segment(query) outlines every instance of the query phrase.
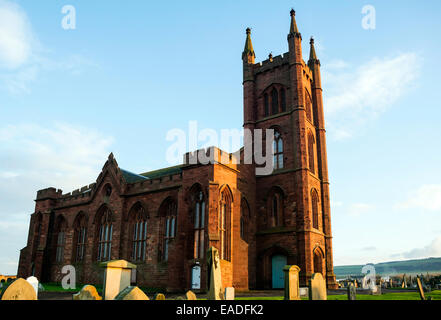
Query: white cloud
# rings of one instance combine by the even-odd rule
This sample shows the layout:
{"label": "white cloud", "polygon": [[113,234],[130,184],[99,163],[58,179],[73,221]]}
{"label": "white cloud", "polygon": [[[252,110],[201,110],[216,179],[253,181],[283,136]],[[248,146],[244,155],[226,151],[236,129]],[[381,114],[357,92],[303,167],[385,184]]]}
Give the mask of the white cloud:
{"label": "white cloud", "polygon": [[[0,127],[0,250],[2,258],[11,261],[18,260],[19,249],[25,247],[29,221],[29,216],[34,210],[36,191],[48,187],[54,187],[62,189],[66,193],[95,181],[109,153],[114,138],[105,136],[93,129],[65,124],[45,125],[22,124]],[[0,260],[0,273],[15,273],[14,268]]]}
{"label": "white cloud", "polygon": [[401,257],[408,259],[420,258],[437,257],[441,256],[441,236],[439,236],[433,240],[430,244],[422,248],[416,248],[414,249],[400,254]]}
{"label": "white cloud", "polygon": [[30,22],[26,14],[19,5],[10,1],[0,0],[0,66],[12,69],[17,68],[27,63],[33,54],[37,41],[33,34]]}
{"label": "white cloud", "polygon": [[39,41],[37,36],[34,32],[30,21],[25,11],[17,4],[8,0],[0,0],[0,79],[3,85],[10,93],[14,94],[29,93],[31,84],[37,80],[42,71],[61,71],[74,75],[79,75],[89,68],[98,66],[97,64],[82,56],[77,54],[72,54],[68,56],[56,59],[49,58],[45,55],[52,50],[46,49]]}
{"label": "white cloud", "polygon": [[431,184],[429,185],[424,185],[419,188],[413,192],[408,196],[408,199],[401,203],[396,204],[395,207],[397,209],[411,209],[409,208],[423,209],[431,211],[441,211],[441,184]]}
{"label": "white cloud", "polygon": [[380,114],[402,97],[414,83],[419,75],[421,59],[416,53],[405,53],[387,58],[375,58],[349,72],[349,66],[343,61],[335,61],[327,68],[325,64],[323,68],[325,93],[325,110],[331,135],[337,140],[351,137],[358,127],[366,121]]}
{"label": "white cloud", "polygon": [[357,217],[363,215],[372,211],[373,207],[372,205],[364,203],[354,203],[349,206],[347,211],[350,216]]}

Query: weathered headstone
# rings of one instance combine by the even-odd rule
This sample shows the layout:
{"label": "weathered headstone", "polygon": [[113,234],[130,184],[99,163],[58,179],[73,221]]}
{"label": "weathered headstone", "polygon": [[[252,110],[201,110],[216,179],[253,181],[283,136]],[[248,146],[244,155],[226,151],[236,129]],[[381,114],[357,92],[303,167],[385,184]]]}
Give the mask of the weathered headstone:
{"label": "weathered headstone", "polygon": [[190,290],[188,292],[187,290],[186,296],[186,300],[197,300],[197,296]]}
{"label": "weathered headstone", "polygon": [[30,277],[29,277],[25,280],[27,281],[32,285],[36,293],[36,294],[38,300],[39,283],[38,279],[36,277],[32,276]]}
{"label": "weathered headstone", "polygon": [[136,269],[136,265],[130,263],[124,260],[114,260],[112,261],[104,262],[99,265],[105,269],[103,289],[103,296],[105,300],[112,300],[121,292],[126,288],[130,286],[131,282],[132,269]]}
{"label": "weathered headstone", "polygon": [[140,289],[138,287],[134,286],[128,286],[116,296],[114,300],[149,300],[148,296]]}
{"label": "weathered headstone", "polygon": [[98,293],[95,287],[91,285],[85,285],[78,293],[73,295],[73,300],[102,300],[102,298]]}
{"label": "weathered headstone", "polygon": [[225,300],[235,300],[235,291],[234,287],[227,287],[225,290],[225,295],[224,293]]}
{"label": "weathered headstone", "polygon": [[213,247],[209,247],[207,254],[208,273],[209,285],[209,289],[207,297],[208,300],[224,300],[223,293],[220,262],[218,250]]}
{"label": "weathered headstone", "polygon": [[294,265],[287,265],[283,268],[284,274],[285,287],[284,290],[284,300],[300,300],[299,277],[299,273],[300,269],[298,266]]}
{"label": "weathered headstone", "polygon": [[314,273],[311,278],[309,282],[309,299],[312,300],[327,300],[327,294],[326,283],[321,273]]}
{"label": "weathered headstone", "polygon": [[350,282],[347,288],[347,294],[348,300],[356,300],[356,290],[355,286],[351,283]]}
{"label": "weathered headstone", "polygon": [[37,300],[37,296],[35,291],[32,285],[27,281],[21,278],[16,280],[3,290],[0,300]]}
{"label": "weathered headstone", "polygon": [[308,297],[309,295],[309,288],[307,287],[300,287],[299,290],[300,297]]}
{"label": "weathered headstone", "polygon": [[426,300],[424,292],[420,278],[421,277],[417,277],[417,285],[420,296],[421,301],[422,300]]}
{"label": "weathered headstone", "polygon": [[165,295],[161,293],[157,293],[155,296],[154,300],[166,300],[165,297]]}

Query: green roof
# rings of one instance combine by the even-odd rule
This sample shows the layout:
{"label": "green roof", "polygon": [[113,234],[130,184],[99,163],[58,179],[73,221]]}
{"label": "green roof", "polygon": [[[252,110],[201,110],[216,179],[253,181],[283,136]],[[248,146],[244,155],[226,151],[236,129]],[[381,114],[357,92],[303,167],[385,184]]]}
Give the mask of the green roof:
{"label": "green roof", "polygon": [[161,177],[170,175],[179,174],[183,171],[182,170],[183,165],[177,165],[179,166],[175,166],[161,169],[144,173],[143,173],[140,175],[149,179],[155,179]]}
{"label": "green roof", "polygon": [[133,173],[123,169],[120,169],[122,174],[124,178],[127,183],[133,183],[146,180],[150,180],[147,177]]}

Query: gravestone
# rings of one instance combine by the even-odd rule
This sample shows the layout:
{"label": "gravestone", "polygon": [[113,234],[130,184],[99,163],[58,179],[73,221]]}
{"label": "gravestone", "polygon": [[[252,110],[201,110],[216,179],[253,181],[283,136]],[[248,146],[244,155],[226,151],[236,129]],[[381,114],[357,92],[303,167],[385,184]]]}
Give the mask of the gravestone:
{"label": "gravestone", "polygon": [[91,285],[85,285],[78,293],[73,295],[73,300],[102,300],[102,298],[98,293],[95,287]]}
{"label": "gravestone", "polygon": [[285,285],[284,292],[284,300],[300,300],[299,277],[299,273],[300,269],[298,266],[294,265],[287,265],[283,268],[284,274]]}
{"label": "gravestone", "polygon": [[300,297],[308,297],[309,295],[309,288],[307,287],[300,287],[299,289]]}
{"label": "gravestone", "polygon": [[227,287],[225,290],[225,295],[224,293],[225,300],[235,300],[235,291],[234,287]]}
{"label": "gravestone", "polygon": [[148,296],[140,289],[138,287],[134,286],[128,286],[116,296],[114,300],[149,300]]}
{"label": "gravestone", "polygon": [[197,300],[197,296],[190,290],[188,292],[187,290],[186,296],[186,300]]}
{"label": "gravestone", "polygon": [[32,285],[36,293],[37,299],[38,299],[39,286],[39,282],[37,278],[33,276],[29,277],[25,280],[27,281]]}
{"label": "gravestone", "polygon": [[112,261],[104,262],[99,265],[105,269],[103,289],[103,296],[105,300],[113,300],[118,294],[131,285],[131,281],[132,269],[136,269],[136,265],[130,263],[124,260],[114,260]]}
{"label": "gravestone", "polygon": [[44,292],[45,290],[44,286],[43,286],[40,282],[38,286],[39,292]]}
{"label": "gravestone", "polygon": [[326,283],[321,273],[314,273],[311,278],[309,282],[309,299],[312,300],[327,300],[327,294]]}
{"label": "gravestone", "polygon": [[155,296],[154,300],[166,300],[165,297],[165,295],[161,293],[157,293]]}
{"label": "gravestone", "polygon": [[208,276],[209,282],[209,289],[207,297],[208,300],[224,300],[223,293],[220,262],[218,250],[213,247],[208,248],[207,256],[208,272],[209,278]]}
{"label": "gravestone", "polygon": [[349,283],[347,289],[347,294],[348,300],[356,300],[356,290],[355,286],[351,283]]}
{"label": "gravestone", "polygon": [[420,278],[421,277],[417,277],[417,285],[420,296],[421,301],[422,300],[426,300],[424,292]]}
{"label": "gravestone", "polygon": [[31,284],[27,281],[21,278],[16,280],[3,290],[0,300],[37,300],[37,296],[35,291]]}

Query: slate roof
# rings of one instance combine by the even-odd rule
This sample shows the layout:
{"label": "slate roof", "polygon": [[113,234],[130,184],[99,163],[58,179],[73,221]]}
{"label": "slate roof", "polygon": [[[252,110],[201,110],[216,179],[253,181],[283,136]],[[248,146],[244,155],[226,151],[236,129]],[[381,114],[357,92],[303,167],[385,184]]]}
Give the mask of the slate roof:
{"label": "slate roof", "polygon": [[165,176],[176,174],[180,174],[182,171],[182,169],[183,165],[180,165],[176,166],[170,167],[143,173],[140,175],[148,179],[154,179],[159,178]]}
{"label": "slate roof", "polygon": [[122,174],[124,178],[127,183],[133,183],[145,180],[149,180],[149,178],[138,174],[133,173],[123,169],[120,169]]}

